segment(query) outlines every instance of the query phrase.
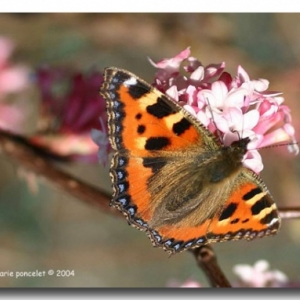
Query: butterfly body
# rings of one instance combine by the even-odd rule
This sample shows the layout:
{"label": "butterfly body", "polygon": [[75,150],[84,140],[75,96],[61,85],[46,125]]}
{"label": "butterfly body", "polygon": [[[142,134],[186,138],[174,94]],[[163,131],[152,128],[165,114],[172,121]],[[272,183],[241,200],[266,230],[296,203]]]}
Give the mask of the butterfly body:
{"label": "butterfly body", "polygon": [[104,82],[100,90],[107,104],[109,139],[115,152],[112,161],[110,173],[113,185],[113,197],[111,205],[119,209],[127,217],[129,224],[147,233],[154,246],[159,246],[172,253],[200,246],[207,243],[245,238],[249,240],[259,236],[275,234],[280,225],[280,221],[275,203],[260,177],[242,165],[242,160],[247,150],[248,138],[241,139],[226,147],[194,117],[172,100],[141,79],[126,71],[115,68],[106,68],[104,76]]}

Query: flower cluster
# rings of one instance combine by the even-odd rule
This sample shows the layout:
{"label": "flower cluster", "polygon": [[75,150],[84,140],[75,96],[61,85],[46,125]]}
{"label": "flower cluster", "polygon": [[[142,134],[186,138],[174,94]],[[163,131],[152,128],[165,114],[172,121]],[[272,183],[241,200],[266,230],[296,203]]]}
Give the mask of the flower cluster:
{"label": "flower cluster", "polygon": [[[288,287],[299,286],[299,283],[295,282],[294,283],[289,281],[287,276],[282,272],[278,270],[270,270],[270,265],[268,261],[264,260],[259,260],[252,265],[244,264],[238,264],[233,267],[233,272],[238,276],[238,280],[232,284],[232,287],[237,288],[261,288]],[[167,287],[193,288],[200,288],[204,285],[196,280],[188,279],[183,282],[181,282],[175,279],[173,279],[168,282]]]}
{"label": "flower cluster", "polygon": [[[91,71],[90,73],[84,74],[65,69],[42,66],[36,73],[36,80],[37,86],[40,92],[42,101],[39,133],[31,137],[31,142],[37,145],[47,148],[53,152],[63,156],[67,156],[73,160],[94,162],[98,160],[97,153],[98,147],[92,140],[90,136],[92,130],[101,130],[98,132],[106,132],[106,116],[104,99],[99,94],[99,87],[103,80],[102,74],[97,71]],[[106,162],[106,155],[110,148],[107,138],[103,143],[98,139],[101,147],[100,151],[102,162]],[[99,116],[101,120],[99,123]]]}
{"label": "flower cluster", "polygon": [[99,128],[99,117],[105,118],[105,103],[99,93],[99,87],[103,80],[102,74],[97,71],[92,71],[86,74],[65,69],[53,68],[44,66],[36,71],[36,81],[41,95],[43,114],[49,114],[52,124],[47,126],[55,126],[55,130],[68,133],[76,133],[80,134],[88,131],[92,128]]}
{"label": "flower cluster", "polygon": [[[250,140],[243,164],[258,174],[263,168],[261,157],[256,149],[283,142],[289,142],[289,149],[295,153],[299,151],[295,142],[294,129],[291,123],[291,117],[289,108],[282,104],[284,99],[279,92],[268,91],[269,82],[265,79],[250,80],[249,76],[240,65],[237,69],[237,74],[234,78],[225,70],[225,63],[211,64],[205,67],[194,57],[190,56],[189,47],[173,58],[162,60],[156,63],[149,59],[153,66],[158,67],[153,85],[176,101],[192,114],[205,126],[220,139],[222,144],[229,146],[232,142],[249,136]],[[181,69],[182,66],[184,74]]]}
{"label": "flower cluster", "polygon": [[235,287],[252,287],[256,288],[261,287],[281,287],[285,285],[288,281],[287,276],[282,272],[278,270],[270,270],[270,264],[265,260],[258,260],[253,266],[246,264],[241,264],[234,266],[233,270],[235,274],[239,277],[239,283]]}

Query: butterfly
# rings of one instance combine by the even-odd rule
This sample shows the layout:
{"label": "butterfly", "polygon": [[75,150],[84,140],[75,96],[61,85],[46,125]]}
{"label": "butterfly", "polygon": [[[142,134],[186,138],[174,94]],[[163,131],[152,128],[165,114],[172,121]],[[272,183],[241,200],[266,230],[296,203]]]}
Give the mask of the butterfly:
{"label": "butterfly", "polygon": [[251,139],[243,137],[229,146],[225,146],[193,116],[177,103],[154,87],[130,72],[110,66],[104,70],[104,81],[100,89],[101,95],[105,98],[108,118],[108,134],[111,145],[115,152],[112,158],[110,172],[113,190],[111,205],[121,211],[126,217],[130,225],[146,233],[154,246],[162,248],[172,254],[204,245],[208,243],[244,239],[251,240],[256,238],[275,234],[280,226],[280,219],[276,205],[266,186],[257,174],[242,165],[242,160]]}

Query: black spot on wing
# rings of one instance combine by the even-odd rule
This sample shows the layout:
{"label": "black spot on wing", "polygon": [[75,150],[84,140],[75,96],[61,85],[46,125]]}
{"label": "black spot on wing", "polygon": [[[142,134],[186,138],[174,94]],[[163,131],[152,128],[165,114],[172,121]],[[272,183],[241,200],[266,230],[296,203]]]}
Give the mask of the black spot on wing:
{"label": "black spot on wing", "polygon": [[273,219],[278,219],[277,211],[276,210],[272,210],[272,211],[265,216],[265,217],[260,220],[260,223],[263,224],[270,224]]}
{"label": "black spot on wing", "polygon": [[260,212],[266,208],[271,206],[272,205],[270,201],[265,197],[262,198],[254,204],[251,208],[252,215],[256,215],[260,213]]}
{"label": "black spot on wing", "polygon": [[245,200],[246,201],[251,199],[258,194],[259,194],[263,191],[262,190],[260,187],[256,187],[258,188],[255,188],[250,191],[243,196],[243,200]]}
{"label": "black spot on wing", "polygon": [[192,126],[192,125],[186,118],[182,118],[180,121],[174,124],[172,129],[173,131],[176,135],[180,135],[182,134]]}
{"label": "black spot on wing", "polygon": [[223,211],[220,217],[219,216],[219,221],[223,221],[222,220],[230,218],[234,213],[235,212],[238,205],[235,203],[230,203]]}
{"label": "black spot on wing", "polygon": [[137,129],[137,133],[139,134],[143,134],[145,131],[146,127],[143,125],[139,125]]}
{"label": "black spot on wing", "polygon": [[114,69],[108,68],[105,71],[105,78],[109,83],[110,84],[105,84],[104,82],[104,89],[109,90],[118,90],[120,86],[121,85],[126,81],[131,78],[131,76],[125,72],[121,71],[115,71]]}
{"label": "black spot on wing", "polygon": [[160,157],[147,157],[143,158],[143,166],[147,168],[151,168],[152,169],[152,173],[156,173],[165,166],[167,162],[164,158]]}
{"label": "black spot on wing", "polygon": [[142,116],[142,114],[141,113],[137,113],[135,117],[137,120],[140,120]]}
{"label": "black spot on wing", "polygon": [[138,99],[149,93],[151,89],[151,86],[148,86],[144,84],[139,81],[137,81],[137,84],[133,84],[128,86],[128,92],[131,97],[135,99]]}
{"label": "black spot on wing", "polygon": [[176,111],[163,100],[163,98],[159,97],[158,96],[156,104],[151,105],[147,106],[146,110],[147,110],[148,113],[159,119],[170,115],[175,113]]}
{"label": "black spot on wing", "polygon": [[239,222],[239,218],[235,218],[234,220],[230,221],[231,224],[235,224]]}
{"label": "black spot on wing", "polygon": [[161,150],[163,149],[170,144],[170,142],[169,138],[165,137],[152,137],[148,139],[147,140],[145,145],[145,149],[148,150]]}

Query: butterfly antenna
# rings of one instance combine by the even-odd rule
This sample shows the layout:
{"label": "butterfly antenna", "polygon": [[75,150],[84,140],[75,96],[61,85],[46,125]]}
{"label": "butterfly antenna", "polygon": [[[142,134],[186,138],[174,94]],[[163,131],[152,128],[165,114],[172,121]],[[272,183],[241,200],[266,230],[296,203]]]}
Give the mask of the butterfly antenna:
{"label": "butterfly antenna", "polygon": [[255,150],[258,150],[272,148],[284,146],[287,146],[290,153],[295,153],[296,156],[299,152],[299,146],[298,148],[299,142],[294,141],[296,142],[284,143],[276,144],[274,145],[270,145],[258,148]]}
{"label": "butterfly antenna", "polygon": [[[241,140],[243,136],[244,128],[244,118],[242,118],[242,124],[241,135],[239,131],[235,129],[236,130],[231,130],[232,132],[237,134],[238,138],[238,140]],[[245,97],[244,100],[245,102]]]}
{"label": "butterfly antenna", "polygon": [[218,128],[216,123],[214,117],[213,113],[212,108],[211,106],[208,98],[206,98],[207,104],[208,107],[211,114],[212,122],[214,125],[216,129],[217,134],[220,142],[222,143],[223,141],[222,136],[219,129]]}

